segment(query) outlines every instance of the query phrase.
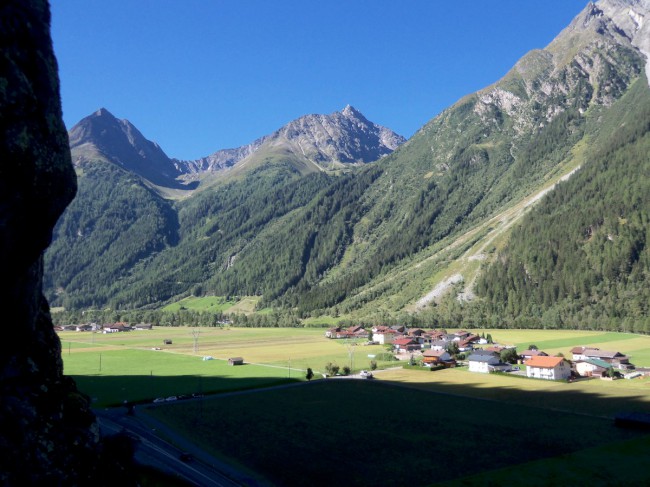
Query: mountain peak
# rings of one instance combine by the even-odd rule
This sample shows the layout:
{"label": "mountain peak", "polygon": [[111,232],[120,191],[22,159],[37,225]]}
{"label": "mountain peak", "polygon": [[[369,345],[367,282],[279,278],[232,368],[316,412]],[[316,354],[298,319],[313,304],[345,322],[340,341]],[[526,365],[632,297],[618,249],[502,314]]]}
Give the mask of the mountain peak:
{"label": "mountain peak", "polygon": [[363,117],[363,115],[359,111],[349,104],[347,104],[344,109],[340,112],[343,115],[347,117],[359,117],[359,116]]}
{"label": "mountain peak", "polygon": [[115,118],[112,113],[108,112],[110,111],[103,107],[101,107],[90,116],[94,116],[99,117],[105,116],[109,116],[113,118]]}
{"label": "mountain peak", "polygon": [[138,129],[127,120],[120,120],[106,109],[102,107],[76,124],[68,133],[74,164],[81,165],[100,160],[106,160],[135,173],[158,185],[168,187],[181,187],[175,180],[179,173],[171,161],[160,147],[154,142],[150,141],[143,136]]}

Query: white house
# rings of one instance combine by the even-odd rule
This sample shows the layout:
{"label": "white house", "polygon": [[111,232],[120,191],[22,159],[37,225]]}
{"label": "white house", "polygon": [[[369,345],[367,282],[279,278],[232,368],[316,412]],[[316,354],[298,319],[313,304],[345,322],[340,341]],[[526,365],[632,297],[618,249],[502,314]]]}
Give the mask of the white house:
{"label": "white house", "polygon": [[612,368],[612,365],[604,361],[597,359],[588,359],[575,362],[575,368],[577,373],[581,376],[603,376],[607,370]]}
{"label": "white house", "polygon": [[497,356],[489,354],[471,354],[468,359],[470,372],[489,373],[491,368],[500,364],[500,360]]}
{"label": "white house", "polygon": [[379,332],[373,333],[373,341],[383,345],[386,344],[392,344],[398,332],[390,331],[385,331],[383,332]]}
{"label": "white house", "polygon": [[559,380],[569,378],[571,374],[571,369],[568,363],[561,357],[535,356],[525,362],[527,377],[538,378],[550,380]]}

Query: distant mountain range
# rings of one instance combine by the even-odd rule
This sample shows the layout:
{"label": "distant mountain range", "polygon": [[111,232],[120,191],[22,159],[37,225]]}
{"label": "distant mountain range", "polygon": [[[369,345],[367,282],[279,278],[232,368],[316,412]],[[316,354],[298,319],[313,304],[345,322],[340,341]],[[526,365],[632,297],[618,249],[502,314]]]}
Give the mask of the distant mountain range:
{"label": "distant mountain range", "polygon": [[260,138],[244,146],[234,149],[219,150],[211,155],[194,161],[175,161],[177,167],[181,173],[197,173],[218,171],[232,167],[260,153],[271,152],[289,154],[294,157],[301,158],[314,165],[315,169],[330,169],[347,165],[373,162],[389,154],[407,140],[391,130],[368,121],[360,112],[348,104],[342,111],[327,115],[307,115],[291,122],[272,134]]}
{"label": "distant mountain range", "polygon": [[71,149],[79,176],[79,194],[55,229],[54,242],[46,257],[46,293],[53,303],[71,309],[106,307],[116,309],[153,308],[188,295],[258,295],[261,305],[309,316],[328,315],[379,321],[417,316],[434,324],[509,326],[606,326],[614,320],[633,320],[637,326],[650,326],[646,280],[650,274],[650,206],[649,149],[650,93],[646,73],[650,3],[646,0],[604,0],[589,4],[547,48],[529,52],[500,81],[462,99],[426,124],[409,141],[369,121],[350,105],[333,115],[307,115],[244,147],[220,151],[196,161],[170,160],[155,143],[149,142],[128,122],[118,120],[103,109],[80,122],[70,133]]}
{"label": "distant mountain range", "polygon": [[69,135],[74,164],[79,167],[99,159],[109,161],[144,178],[155,185],[177,189],[194,189],[197,185],[184,182],[232,169],[237,172],[254,167],[270,159],[279,158],[293,161],[302,173],[343,168],[348,165],[363,164],[376,161],[394,150],[406,140],[391,130],[368,121],[360,112],[348,104],[342,111],[327,115],[307,115],[291,122],[270,135],[264,136],[244,146],[232,149],[222,149],[208,156],[195,160],[170,159],[156,143],[148,140],[127,120],[119,120],[103,107],[82,120],[70,130]]}

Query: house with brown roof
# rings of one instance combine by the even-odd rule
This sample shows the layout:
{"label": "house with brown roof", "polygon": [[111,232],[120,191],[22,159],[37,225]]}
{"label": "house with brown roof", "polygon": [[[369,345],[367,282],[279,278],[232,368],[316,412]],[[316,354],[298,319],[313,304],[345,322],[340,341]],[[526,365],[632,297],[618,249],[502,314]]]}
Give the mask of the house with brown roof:
{"label": "house with brown roof", "polygon": [[559,380],[568,379],[571,375],[571,369],[568,362],[562,357],[535,356],[525,362],[526,368],[526,373],[527,377],[551,380]]}
{"label": "house with brown roof", "polygon": [[407,335],[415,337],[419,337],[425,334],[426,333],[424,329],[418,328],[408,329]]}
{"label": "house with brown roof", "polygon": [[583,352],[586,359],[598,359],[606,362],[611,364],[615,367],[621,369],[629,368],[630,364],[629,357],[624,354],[617,351],[607,351],[595,349],[588,349]]}
{"label": "house with brown roof", "polygon": [[433,366],[442,365],[446,367],[455,367],[456,362],[448,352],[444,350],[426,350],[423,354],[423,363]]}
{"label": "house with brown roof", "polygon": [[574,347],[569,351],[572,355],[572,360],[575,361],[580,360],[584,360],[589,357],[585,356],[585,351],[590,350],[599,350],[596,348],[590,348],[583,346],[576,346],[578,347]]}
{"label": "house with brown roof", "polygon": [[631,365],[629,361],[629,357],[624,354],[617,351],[607,351],[596,348],[591,348],[582,346],[584,347],[575,347],[571,349],[572,357],[574,361],[593,359],[601,360],[611,364],[616,368],[623,369],[631,368]]}
{"label": "house with brown roof", "polygon": [[384,344],[390,344],[394,343],[395,336],[400,336],[402,335],[393,330],[387,329],[383,329],[373,332],[373,341],[383,345]]}
{"label": "house with brown roof", "polygon": [[127,324],[122,322],[118,322],[118,323],[111,324],[107,324],[103,326],[103,332],[104,334],[111,333],[131,331],[131,329]]}
{"label": "house with brown roof", "polygon": [[408,337],[398,338],[394,339],[393,344],[398,352],[410,352],[416,350],[421,350],[421,345],[417,341],[412,338]]}
{"label": "house with brown roof", "polygon": [[459,349],[461,351],[466,351],[473,350],[474,346],[474,344],[478,342],[480,338],[479,336],[475,335],[471,335],[463,339],[458,343]]}
{"label": "house with brown roof", "polygon": [[527,350],[520,352],[519,357],[523,360],[525,361],[533,357],[538,356],[548,356],[548,354],[542,351],[534,349],[530,349],[532,350]]}

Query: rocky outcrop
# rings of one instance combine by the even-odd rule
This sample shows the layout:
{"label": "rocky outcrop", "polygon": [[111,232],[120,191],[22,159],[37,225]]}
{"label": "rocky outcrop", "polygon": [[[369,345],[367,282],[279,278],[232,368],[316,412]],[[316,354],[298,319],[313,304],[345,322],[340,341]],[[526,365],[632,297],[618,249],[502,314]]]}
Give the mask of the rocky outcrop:
{"label": "rocky outcrop", "polygon": [[0,306],[3,311],[4,342],[0,363],[0,485],[85,485],[96,475],[100,446],[99,432],[87,398],[78,392],[73,380],[64,376],[59,339],[53,329],[47,302],[42,294],[42,254],[50,242],[52,229],[63,210],[75,195],[76,181],[68,147],[68,139],[61,114],[57,68],[49,32],[49,6],[45,0],[5,0],[0,7],[0,249],[2,276],[0,283]]}
{"label": "rocky outcrop", "polygon": [[328,115],[314,114],[304,116],[290,122],[272,134],[265,136],[239,148],[220,150],[209,156],[193,161],[173,161],[180,172],[194,174],[219,171],[234,166],[259,151],[282,151],[295,154],[299,158],[306,159],[324,169],[346,164],[360,164],[374,162],[394,151],[397,147],[405,142],[404,138],[387,128],[376,124],[366,119],[363,114],[348,104],[343,110]]}
{"label": "rocky outcrop", "polygon": [[70,130],[69,135],[73,164],[82,168],[85,164],[92,164],[99,159],[109,161],[126,170],[134,173],[159,186],[180,189],[193,189],[175,180],[180,174],[174,163],[156,143],[146,139],[136,127],[127,120],[114,117],[107,109],[101,108],[78,123]]}

